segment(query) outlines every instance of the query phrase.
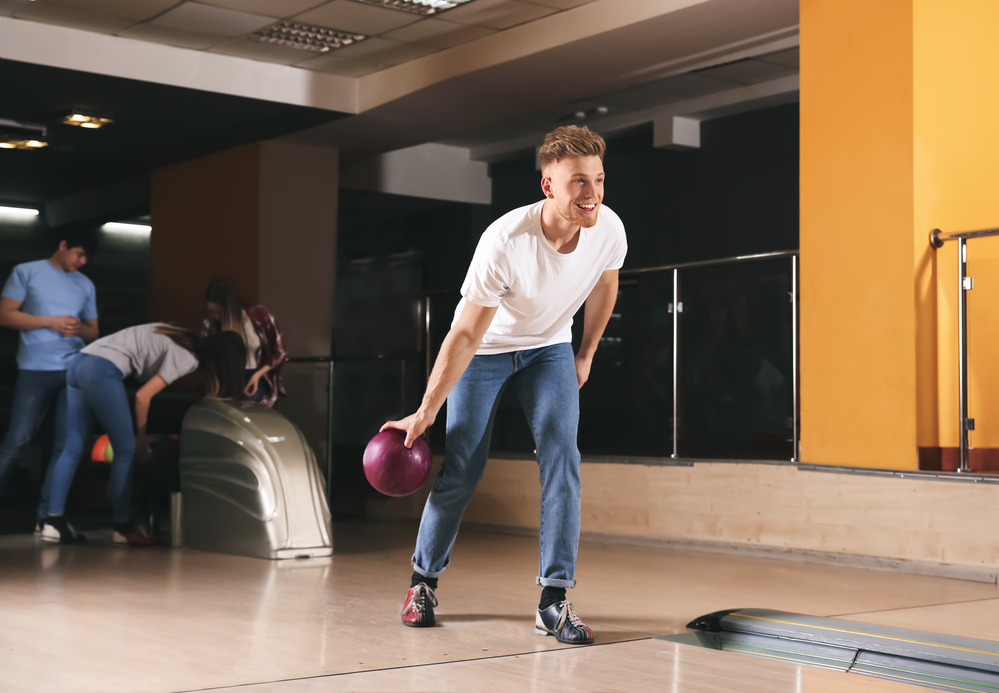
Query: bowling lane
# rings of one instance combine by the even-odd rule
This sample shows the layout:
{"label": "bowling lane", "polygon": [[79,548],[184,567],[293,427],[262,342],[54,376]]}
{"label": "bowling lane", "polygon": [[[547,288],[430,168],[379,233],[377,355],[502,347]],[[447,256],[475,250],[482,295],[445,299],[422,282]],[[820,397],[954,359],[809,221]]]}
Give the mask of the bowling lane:
{"label": "bowling lane", "polygon": [[921,689],[862,676],[794,665],[650,640],[631,642],[423,667],[416,667],[220,689],[220,693],[382,693],[389,690],[398,693],[420,693],[426,691],[462,691],[466,693],[492,693],[502,681],[502,690],[527,691],[577,690],[584,691],[627,691],[631,693],[716,693],[721,690],[745,693],[914,693]]}
{"label": "bowling lane", "polygon": [[[99,537],[85,546],[36,545],[31,537],[0,537],[0,649],[5,690],[152,693],[351,674],[386,669],[424,671],[426,666],[505,657],[511,667],[532,667],[538,653],[574,649],[533,633],[533,616],[540,590],[533,584],[537,566],[537,537],[492,533],[465,527],[459,536],[451,568],[441,577],[439,627],[428,629],[403,628],[397,617],[408,583],[416,526],[371,522],[337,522],[332,559],[273,561],[191,551],[114,549]],[[719,609],[756,606],[826,615],[907,608],[972,600],[995,600],[995,585],[804,563],[584,541],[581,547],[577,588],[570,593],[584,620],[596,630],[598,646],[682,631],[690,618]],[[572,671],[575,658],[552,659]],[[664,652],[674,645],[655,641]]]}

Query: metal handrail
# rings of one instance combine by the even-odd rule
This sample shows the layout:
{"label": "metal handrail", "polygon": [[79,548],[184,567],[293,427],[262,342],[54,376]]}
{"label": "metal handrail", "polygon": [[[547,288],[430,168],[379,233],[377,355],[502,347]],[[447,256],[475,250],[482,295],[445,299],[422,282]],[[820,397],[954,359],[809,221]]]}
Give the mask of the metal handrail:
{"label": "metal handrail", "polygon": [[967,330],[967,292],[973,289],[973,279],[967,276],[967,239],[978,238],[999,235],[999,228],[946,233],[937,228],[931,231],[929,240],[931,248],[935,250],[941,248],[946,241],[958,240],[958,295],[959,299],[958,322],[958,342],[959,360],[958,367],[959,389],[959,466],[957,471],[961,473],[970,472],[969,457],[969,431],[974,430],[975,423],[973,418],[968,417],[968,375]]}
{"label": "metal handrail", "polygon": [[679,314],[683,312],[683,304],[680,298],[680,271],[687,269],[789,258],[792,262],[792,288],[791,292],[792,312],[792,451],[791,462],[800,462],[799,447],[799,393],[800,386],[799,369],[799,313],[798,306],[799,250],[788,250],[740,256],[621,271],[620,276],[634,276],[648,273],[672,271],[673,301],[668,305],[673,317],[673,405],[672,434],[673,441],[671,458],[675,460],[680,459],[678,447],[679,427],[679,353],[680,349],[679,334],[680,325]]}
{"label": "metal handrail", "polygon": [[682,263],[676,264],[626,270],[621,270],[619,274],[623,276],[629,276],[661,271],[676,270],[717,265],[731,264],[743,262],[761,261],[795,257],[799,255],[799,250],[788,250],[786,251],[778,251],[756,254]]}
{"label": "metal handrail", "polygon": [[999,228],[986,229],[958,232],[952,232],[948,233],[944,232],[939,229],[933,229],[930,234],[930,244],[935,249],[942,247],[946,241],[963,239],[968,240],[974,238],[985,237],[999,235]]}

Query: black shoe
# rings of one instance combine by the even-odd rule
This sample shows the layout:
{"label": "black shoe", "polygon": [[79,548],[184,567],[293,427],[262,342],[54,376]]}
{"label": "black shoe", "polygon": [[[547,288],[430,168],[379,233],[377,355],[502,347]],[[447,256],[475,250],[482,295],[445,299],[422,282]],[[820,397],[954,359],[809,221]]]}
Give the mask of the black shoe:
{"label": "black shoe", "polygon": [[85,542],[87,540],[85,536],[80,533],[62,517],[50,517],[45,520],[40,536],[40,540],[44,541],[63,544],[73,544]]}
{"label": "black shoe", "polygon": [[569,600],[563,600],[544,609],[539,608],[537,612],[535,632],[540,635],[552,635],[560,642],[570,644],[588,644],[593,642],[594,635],[591,629],[582,623]]}
{"label": "black shoe", "polygon": [[35,537],[40,538],[43,532],[45,523],[45,518],[38,518],[36,522],[35,528],[33,533]]}
{"label": "black shoe", "polygon": [[425,583],[421,583],[409,589],[401,614],[402,624],[413,627],[430,627],[435,625],[435,618],[433,607],[437,605],[437,601],[434,591]]}

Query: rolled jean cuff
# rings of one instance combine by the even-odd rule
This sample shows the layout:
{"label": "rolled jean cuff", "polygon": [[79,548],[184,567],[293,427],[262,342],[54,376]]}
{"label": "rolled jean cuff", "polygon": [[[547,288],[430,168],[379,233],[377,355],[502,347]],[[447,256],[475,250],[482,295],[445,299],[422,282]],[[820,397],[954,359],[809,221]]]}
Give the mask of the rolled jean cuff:
{"label": "rolled jean cuff", "polygon": [[574,580],[563,580],[548,578],[536,577],[536,584],[545,587],[566,588],[566,589],[575,587],[576,581]]}
{"label": "rolled jean cuff", "polygon": [[445,564],[443,568],[439,571],[435,572],[429,571],[424,570],[417,565],[415,561],[415,555],[411,562],[413,570],[417,573],[425,577],[430,578],[436,578],[440,576],[447,568],[449,564]]}

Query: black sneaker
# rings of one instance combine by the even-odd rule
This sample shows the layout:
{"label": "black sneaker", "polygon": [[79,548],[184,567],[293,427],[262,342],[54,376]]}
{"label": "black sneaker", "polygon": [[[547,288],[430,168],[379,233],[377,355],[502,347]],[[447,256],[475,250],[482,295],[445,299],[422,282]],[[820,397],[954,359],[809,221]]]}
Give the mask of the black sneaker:
{"label": "black sneaker", "polygon": [[35,528],[33,533],[35,537],[41,538],[45,523],[44,518],[38,518],[36,522]]}
{"label": "black sneaker", "polygon": [[80,533],[62,517],[50,517],[45,520],[39,538],[43,541],[64,544],[72,544],[81,543],[86,541],[86,537]]}
{"label": "black sneaker", "polygon": [[435,617],[433,609],[438,603],[433,589],[423,582],[409,589],[401,614],[402,624],[413,627],[430,627],[435,625]]}
{"label": "black sneaker", "polygon": [[535,632],[540,635],[552,635],[560,642],[570,644],[588,644],[593,642],[594,634],[592,630],[582,623],[569,600],[563,600],[544,609],[539,608],[536,617],[536,627]]}

